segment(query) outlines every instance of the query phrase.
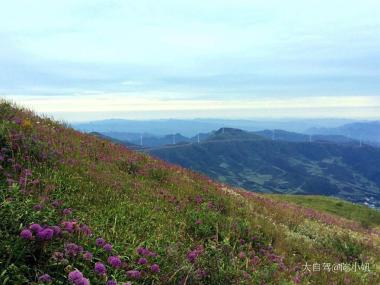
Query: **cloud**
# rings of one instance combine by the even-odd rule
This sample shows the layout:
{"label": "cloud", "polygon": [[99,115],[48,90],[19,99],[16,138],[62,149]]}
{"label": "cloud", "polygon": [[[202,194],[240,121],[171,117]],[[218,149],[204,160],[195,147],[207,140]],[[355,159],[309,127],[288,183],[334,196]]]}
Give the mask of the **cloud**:
{"label": "cloud", "polygon": [[56,2],[46,0],[5,2],[0,12],[2,23],[0,27],[0,94],[11,96],[35,96],[39,94],[61,103],[61,96],[89,101],[88,92],[96,92],[112,98],[116,93],[119,99],[140,101],[149,98],[162,100],[193,100],[189,106],[200,108],[204,105],[230,101],[232,97],[243,106],[247,100],[271,100],[283,98],[275,104],[285,104],[283,109],[290,109],[286,102],[292,102],[296,107],[299,98],[323,98],[334,103],[334,98],[375,97],[380,96],[380,37],[380,20],[377,14],[380,4],[375,0],[353,1],[302,0],[279,1],[238,0],[150,1],[95,1],[73,0]]}
{"label": "cloud", "polygon": [[115,93],[111,94],[88,91],[71,96],[56,96],[52,97],[40,96],[11,96],[5,97],[39,112],[39,113],[58,116],[59,119],[64,119],[68,121],[95,119],[107,117],[130,118],[136,118],[137,113],[143,114],[148,118],[192,118],[196,117],[213,118],[223,117],[232,118],[257,118],[261,117],[274,118],[284,118],[289,117],[298,118],[332,117],[349,118],[379,118],[380,110],[380,96],[352,96],[340,97],[334,96],[305,98],[260,98],[219,100],[213,99],[195,98],[180,99],[176,96],[168,97],[168,94],[156,94],[155,98],[148,94],[137,94],[128,95]]}

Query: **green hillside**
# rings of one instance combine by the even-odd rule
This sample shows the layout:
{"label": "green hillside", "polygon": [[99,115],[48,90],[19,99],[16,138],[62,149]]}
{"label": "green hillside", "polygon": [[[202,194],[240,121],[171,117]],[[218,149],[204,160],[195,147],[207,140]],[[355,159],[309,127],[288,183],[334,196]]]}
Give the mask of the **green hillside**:
{"label": "green hillside", "polygon": [[[0,235],[0,284],[232,284],[380,284],[380,234],[372,222],[365,225],[354,219],[348,219],[266,196],[228,187],[195,173],[90,135],[82,134],[66,126],[2,102],[0,108]],[[310,270],[313,264],[320,264],[320,270]]]}
{"label": "green hillside", "polygon": [[357,145],[322,142],[298,142],[274,141],[267,139],[256,139],[256,135],[247,133],[236,136],[230,134],[228,139],[216,139],[217,137],[201,143],[153,149],[149,151],[152,155],[165,160],[202,173],[220,181],[226,183],[254,191],[270,193],[321,195],[336,196],[354,202],[369,202],[380,208],[380,149],[365,145],[361,148]]}
{"label": "green hillside", "polygon": [[311,208],[333,214],[340,216],[344,218],[353,220],[359,222],[366,227],[380,227],[380,211],[372,209],[364,205],[360,205],[349,202],[339,199],[323,196],[316,196],[310,195],[306,196],[302,195],[286,195],[282,194],[280,195],[270,195],[272,198],[290,202],[303,206],[307,208]]}

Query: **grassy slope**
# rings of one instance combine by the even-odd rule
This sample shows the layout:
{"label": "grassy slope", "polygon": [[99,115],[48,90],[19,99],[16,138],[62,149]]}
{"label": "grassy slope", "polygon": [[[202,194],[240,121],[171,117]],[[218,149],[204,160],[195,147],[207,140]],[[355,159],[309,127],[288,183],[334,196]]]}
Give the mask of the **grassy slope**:
{"label": "grassy slope", "polygon": [[340,216],[344,218],[353,220],[359,222],[364,226],[380,226],[380,211],[372,209],[366,206],[352,203],[343,200],[330,197],[320,196],[306,195],[269,195],[269,196],[279,200],[286,201],[298,204],[303,206],[307,208],[311,208],[333,214]]}
{"label": "grassy slope", "polygon": [[[67,284],[67,273],[77,267],[94,284],[105,284],[107,279],[115,279],[119,282],[131,281],[135,284],[323,284],[380,284],[379,267],[379,233],[373,229],[364,227],[358,222],[308,209],[264,196],[235,189],[213,182],[202,176],[88,135],[82,134],[47,119],[38,118],[29,112],[15,108],[6,103],[0,103],[0,140],[3,158],[0,178],[1,204],[0,213],[3,221],[0,227],[2,238],[0,242],[0,280],[2,284],[19,284],[37,281],[39,275],[47,273],[52,277],[54,284]],[[302,270],[306,261],[310,263],[371,263],[371,272],[332,273],[325,271],[311,273]],[[59,225],[64,232],[47,241],[41,241],[38,237],[31,241],[22,240],[19,236],[20,231],[33,223],[39,223],[45,226]],[[120,256],[123,261],[123,268],[116,269],[107,265],[107,275],[97,276],[93,270],[95,261],[106,264],[109,254]],[[93,261],[84,261],[79,252],[75,257],[64,250],[66,243],[75,243],[94,254]],[[139,255],[135,249],[142,246],[148,248],[158,254],[148,258],[148,265],[138,264]],[[108,253],[95,245],[95,237],[102,237],[114,245],[112,253]],[[85,235],[80,224],[87,224],[94,233],[90,236]],[[127,274],[128,270],[137,270],[142,274],[138,280]],[[159,273],[152,272],[149,266],[154,263],[159,264],[161,269]],[[22,178],[27,168],[33,173],[26,183]],[[62,209],[71,207],[74,214],[67,216],[62,215]],[[71,233],[65,229],[67,222],[74,224],[75,231]],[[63,206],[51,207],[52,201],[58,199],[63,201]],[[56,251],[63,252],[63,259],[52,259]]]}

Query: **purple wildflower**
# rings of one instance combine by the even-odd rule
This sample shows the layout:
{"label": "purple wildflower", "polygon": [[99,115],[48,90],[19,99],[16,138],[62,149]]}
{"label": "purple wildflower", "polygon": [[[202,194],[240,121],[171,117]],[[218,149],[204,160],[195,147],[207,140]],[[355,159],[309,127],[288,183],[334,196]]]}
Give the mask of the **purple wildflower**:
{"label": "purple wildflower", "polygon": [[42,230],[42,227],[38,224],[33,224],[31,225],[30,225],[29,229],[33,231],[35,233],[37,233]]}
{"label": "purple wildflower", "polygon": [[80,226],[80,230],[84,235],[89,236],[93,235],[92,234],[91,230],[87,225],[83,224]]}
{"label": "purple wildflower", "polygon": [[78,280],[75,284],[76,285],[90,285],[90,283],[89,279],[85,278],[82,278]]}
{"label": "purple wildflower", "polygon": [[70,208],[65,208],[62,212],[63,215],[67,216],[72,214],[72,209]]}
{"label": "purple wildflower", "polygon": [[106,284],[107,285],[117,285],[117,282],[113,280],[108,280]]}
{"label": "purple wildflower", "polygon": [[136,252],[140,255],[146,255],[146,253],[148,250],[147,249],[143,247],[138,247],[140,248],[137,248]]}
{"label": "purple wildflower", "polygon": [[41,283],[51,283],[52,281],[52,280],[51,276],[47,274],[45,274],[41,275],[38,279],[38,282]]}
{"label": "purple wildflower", "polygon": [[156,253],[152,252],[148,249],[143,247],[138,247],[140,248],[136,248],[138,249],[136,250],[139,255],[146,256],[156,256]]}
{"label": "purple wildflower", "polygon": [[37,204],[33,206],[33,209],[36,211],[41,211],[43,209],[43,205],[39,204]]}
{"label": "purple wildflower", "polygon": [[17,163],[13,165],[15,170],[18,171],[20,171],[22,168],[20,164],[18,163]]}
{"label": "purple wildflower", "polygon": [[93,258],[93,254],[91,252],[87,251],[83,253],[83,259],[85,259],[87,261],[91,261]]}
{"label": "purple wildflower", "polygon": [[293,278],[293,282],[296,284],[301,284],[301,278],[298,274]]}
{"label": "purple wildflower", "polygon": [[140,265],[145,265],[147,263],[147,259],[145,258],[139,258],[138,262],[136,262]]}
{"label": "purple wildflower", "polygon": [[77,284],[77,281],[81,280],[83,278],[83,274],[78,270],[75,270],[73,271],[68,274],[68,278],[71,283],[76,284]]}
{"label": "purple wildflower", "polygon": [[197,204],[201,204],[203,201],[202,197],[198,196],[195,197],[195,201]]}
{"label": "purple wildflower", "polygon": [[102,238],[97,238],[96,241],[96,245],[100,247],[103,247],[105,244],[106,243],[104,239]]}
{"label": "purple wildflower", "polygon": [[198,256],[196,252],[192,251],[187,254],[187,258],[191,263],[195,263],[197,256]]}
{"label": "purple wildflower", "polygon": [[116,268],[120,268],[122,264],[121,259],[117,256],[111,256],[108,258],[108,262],[112,267]]}
{"label": "purple wildflower", "polygon": [[61,232],[61,228],[58,226],[52,226],[50,227],[53,231],[55,236],[56,235],[59,235]]}
{"label": "purple wildflower", "polygon": [[108,243],[104,245],[103,248],[106,252],[111,252],[112,250],[113,249],[111,244]]}
{"label": "purple wildflower", "polygon": [[207,276],[207,272],[206,271],[202,269],[198,269],[196,272],[197,277],[201,279],[205,278]]}
{"label": "purple wildflower", "polygon": [[246,254],[243,252],[239,252],[238,256],[240,260],[241,259],[245,259],[246,258]]}
{"label": "purple wildflower", "polygon": [[83,251],[83,249],[82,247],[77,245],[74,243],[66,243],[64,247],[65,255],[69,257],[74,257],[76,256]]}
{"label": "purple wildflower", "polygon": [[189,262],[194,263],[195,263],[195,262],[200,254],[202,254],[204,249],[203,250],[203,246],[198,246],[197,248],[191,251],[187,254],[187,258]]}
{"label": "purple wildflower", "polygon": [[23,229],[25,230],[22,230],[20,234],[21,238],[25,239],[26,240],[30,240],[34,237],[33,236],[32,232],[28,229]]}
{"label": "purple wildflower", "polygon": [[6,179],[6,180],[9,186],[11,186],[14,182],[16,180],[9,178]]}
{"label": "purple wildflower", "polygon": [[260,261],[260,258],[259,257],[255,255],[251,260],[251,262],[253,265],[257,265]]}
{"label": "purple wildflower", "polygon": [[106,268],[103,263],[99,262],[98,261],[95,265],[95,266],[94,270],[96,274],[101,275],[107,274],[105,273],[107,272]]}
{"label": "purple wildflower", "polygon": [[74,230],[75,222],[71,221],[66,221],[62,222],[62,228],[69,233],[72,233]]}
{"label": "purple wildflower", "polygon": [[139,279],[141,276],[141,272],[137,270],[130,270],[126,272],[127,274],[130,278]]}
{"label": "purple wildflower", "polygon": [[21,119],[16,117],[16,118],[13,119],[14,123],[18,124],[16,125],[21,125],[22,124],[22,120]]}
{"label": "purple wildflower", "polygon": [[160,272],[160,266],[157,264],[153,264],[150,268],[153,273],[157,273]]}
{"label": "purple wildflower", "polygon": [[58,262],[63,260],[64,258],[64,254],[61,252],[57,251],[52,254],[52,258],[53,260]]}
{"label": "purple wildflower", "polygon": [[49,228],[46,228],[42,230],[37,233],[37,237],[42,240],[51,240],[54,234],[54,231],[53,230]]}
{"label": "purple wildflower", "polygon": [[61,207],[60,206],[64,203],[60,200],[55,200],[52,202],[52,206],[55,208]]}

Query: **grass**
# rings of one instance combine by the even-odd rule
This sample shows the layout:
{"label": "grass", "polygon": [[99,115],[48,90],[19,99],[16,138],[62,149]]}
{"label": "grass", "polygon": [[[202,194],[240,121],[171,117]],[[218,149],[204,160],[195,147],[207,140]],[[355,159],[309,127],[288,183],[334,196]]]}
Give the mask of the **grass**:
{"label": "grass", "polygon": [[323,196],[305,195],[270,195],[270,197],[284,201],[290,202],[299,205],[303,206],[307,208],[311,208],[329,213],[348,219],[356,221],[367,227],[376,226],[380,226],[380,211],[368,207],[363,205],[353,203],[336,198],[327,197]]}
{"label": "grass", "polygon": [[[365,226],[356,220],[304,207],[264,195],[247,192],[214,182],[203,176],[92,136],[80,133],[64,125],[16,107],[3,101],[0,105],[0,215],[2,219],[0,226],[0,284],[108,284],[251,284],[379,284],[380,234],[371,223]],[[344,264],[349,267],[364,266],[359,270],[330,272],[325,270],[311,272],[303,270],[305,264]],[[116,266],[108,261],[110,257],[120,259],[122,265]],[[100,237],[113,247],[102,247]],[[81,273],[80,283],[70,276]],[[99,262],[104,265],[106,272],[99,272]],[[34,229],[39,224],[44,230]],[[370,270],[363,268],[368,263]]]}

